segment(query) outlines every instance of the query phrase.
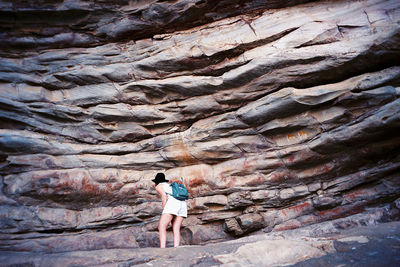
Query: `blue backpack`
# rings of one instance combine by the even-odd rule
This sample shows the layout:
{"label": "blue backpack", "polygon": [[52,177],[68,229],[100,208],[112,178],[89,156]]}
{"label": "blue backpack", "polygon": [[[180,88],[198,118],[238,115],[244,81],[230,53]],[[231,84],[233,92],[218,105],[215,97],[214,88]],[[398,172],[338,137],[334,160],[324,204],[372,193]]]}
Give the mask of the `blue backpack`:
{"label": "blue backpack", "polygon": [[182,201],[182,200],[186,200],[189,199],[189,194],[187,189],[183,183],[183,179],[181,176],[181,183],[174,182],[170,184],[170,185],[172,189],[172,194],[168,194],[171,195],[175,198]]}

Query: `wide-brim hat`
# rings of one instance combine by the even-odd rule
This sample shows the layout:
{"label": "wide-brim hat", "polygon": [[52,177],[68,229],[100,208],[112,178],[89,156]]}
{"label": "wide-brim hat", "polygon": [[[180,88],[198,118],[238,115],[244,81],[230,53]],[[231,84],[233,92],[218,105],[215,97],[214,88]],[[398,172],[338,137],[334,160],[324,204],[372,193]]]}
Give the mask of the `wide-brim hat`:
{"label": "wide-brim hat", "polygon": [[155,183],[158,184],[163,182],[167,182],[169,181],[165,179],[165,177],[164,173],[157,173],[157,176],[156,174],[155,179],[151,180]]}

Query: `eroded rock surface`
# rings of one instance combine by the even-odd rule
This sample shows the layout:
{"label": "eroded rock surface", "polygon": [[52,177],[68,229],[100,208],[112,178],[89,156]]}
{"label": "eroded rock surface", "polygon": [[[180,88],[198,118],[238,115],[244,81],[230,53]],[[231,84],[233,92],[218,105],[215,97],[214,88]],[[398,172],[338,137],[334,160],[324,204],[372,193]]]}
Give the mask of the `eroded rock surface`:
{"label": "eroded rock surface", "polygon": [[0,36],[0,134],[1,182],[0,202],[0,250],[51,252],[158,246],[157,223],[162,208],[151,181],[157,172],[164,171],[169,179],[183,177],[190,191],[189,214],[182,230],[183,244],[201,244],[231,239],[257,231],[281,231],[361,213],[370,208],[392,206],[375,221],[398,219],[400,149],[400,87],[400,1],[365,0],[361,1],[273,1],[222,1],[118,1],[49,1],[35,6],[25,1],[0,1],[3,32]]}

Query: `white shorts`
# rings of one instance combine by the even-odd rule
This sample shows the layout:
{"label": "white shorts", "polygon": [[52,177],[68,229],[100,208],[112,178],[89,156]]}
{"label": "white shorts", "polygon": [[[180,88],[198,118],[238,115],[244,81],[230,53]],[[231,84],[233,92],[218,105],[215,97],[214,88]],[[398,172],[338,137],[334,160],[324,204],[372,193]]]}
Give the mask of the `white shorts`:
{"label": "white shorts", "polygon": [[168,196],[168,199],[166,204],[162,213],[165,214],[172,214],[178,216],[187,217],[187,205],[186,201],[182,201],[178,200],[171,196]]}

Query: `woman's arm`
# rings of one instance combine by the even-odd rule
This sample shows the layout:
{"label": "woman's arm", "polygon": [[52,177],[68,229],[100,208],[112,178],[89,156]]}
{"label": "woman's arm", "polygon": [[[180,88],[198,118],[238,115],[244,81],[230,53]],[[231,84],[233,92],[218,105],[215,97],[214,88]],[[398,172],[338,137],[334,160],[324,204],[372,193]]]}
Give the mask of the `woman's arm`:
{"label": "woman's arm", "polygon": [[163,210],[167,201],[167,194],[166,194],[162,184],[160,184],[156,186],[156,190],[159,194],[161,197],[162,205]]}

